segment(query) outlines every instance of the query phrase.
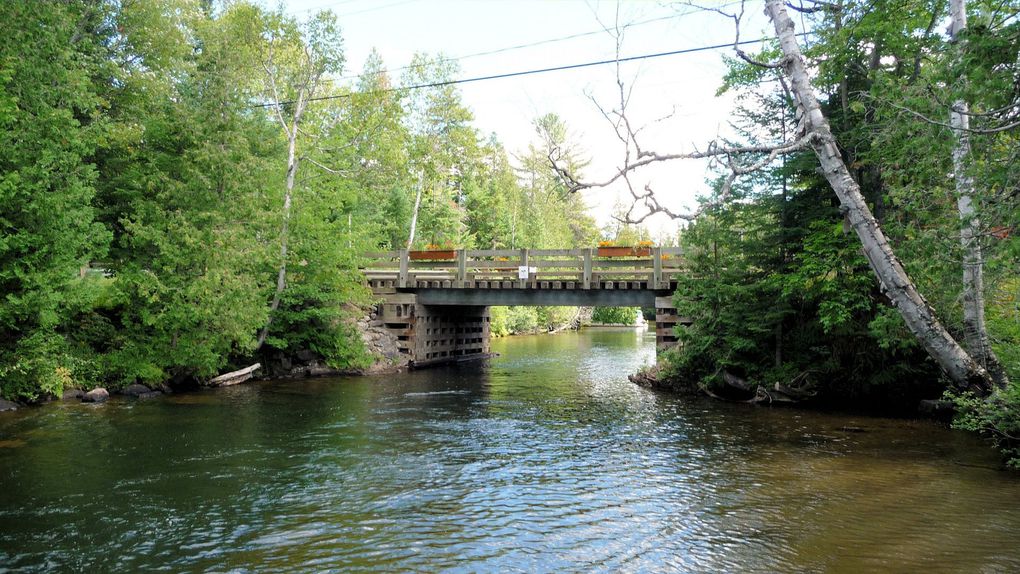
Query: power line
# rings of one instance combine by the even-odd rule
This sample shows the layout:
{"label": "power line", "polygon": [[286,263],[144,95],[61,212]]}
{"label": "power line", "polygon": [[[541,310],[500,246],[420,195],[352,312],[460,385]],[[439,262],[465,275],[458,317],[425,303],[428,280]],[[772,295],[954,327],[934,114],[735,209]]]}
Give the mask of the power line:
{"label": "power line", "polygon": [[[440,58],[435,62],[442,63],[460,61],[476,57],[493,55],[516,50],[534,47],[600,34],[606,34],[606,29],[600,29],[570,35],[500,48],[453,57]],[[675,19],[675,15],[668,15],[631,23],[626,25],[627,28],[668,20]],[[383,70],[374,73],[379,75],[408,70],[419,66],[408,65],[396,68]],[[341,76],[330,81],[340,81],[360,78],[361,74]]]}
{"label": "power line", "polygon": [[378,5],[378,3],[370,7],[357,10],[352,12],[338,13],[332,9],[338,6],[348,4],[359,1],[360,0],[338,0],[338,1],[293,11],[297,13],[319,11],[326,10],[333,11],[339,17],[344,17],[361,14],[398,6],[416,1],[418,0],[405,0],[383,5]]}
{"label": "power line", "polygon": [[[375,90],[374,93],[385,93],[399,91],[431,88],[532,75],[577,69],[609,64],[635,61],[728,48],[738,45],[744,45],[762,42],[771,38],[759,38],[759,39],[691,48],[634,56],[559,66],[460,79]],[[309,98],[308,102],[351,98],[352,93],[334,95]],[[294,99],[255,105],[251,107],[268,107],[295,103]]]}

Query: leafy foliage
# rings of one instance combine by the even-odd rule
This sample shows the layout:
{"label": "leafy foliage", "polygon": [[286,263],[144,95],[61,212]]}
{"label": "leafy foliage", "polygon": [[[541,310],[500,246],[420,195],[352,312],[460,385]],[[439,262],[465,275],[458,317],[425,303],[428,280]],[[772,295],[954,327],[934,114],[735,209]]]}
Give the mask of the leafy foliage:
{"label": "leafy foliage", "polygon": [[93,204],[97,172],[88,159],[102,140],[106,126],[101,113],[102,101],[94,77],[102,71],[101,44],[106,31],[81,3],[4,3],[0,8],[0,19],[19,23],[0,38],[0,294],[0,395],[32,399],[43,393],[58,394],[69,381],[73,361],[62,329],[64,317],[83,282],[80,271],[89,260],[102,254],[109,236],[96,222]]}
{"label": "leafy foliage", "polygon": [[640,309],[633,307],[595,307],[592,316],[592,321],[596,323],[624,325],[631,325],[635,324]]}
{"label": "leafy foliage", "polygon": [[[329,12],[313,14],[305,21],[248,2],[166,1],[5,3],[0,15],[19,26],[0,40],[0,277],[0,396],[23,399],[59,394],[64,387],[201,380],[231,366],[312,354],[335,368],[365,367],[371,360],[354,325],[373,302],[358,270],[360,252],[406,246],[412,217],[419,217],[416,244],[449,243],[459,247],[558,247],[593,244],[597,232],[580,199],[568,193],[546,162],[550,149],[571,149],[567,127],[553,114],[536,120],[536,143],[515,166],[496,137],[482,138],[472,126],[472,115],[453,86],[397,91],[378,53],[370,55],[356,83],[338,81],[346,63],[340,26]],[[543,308],[507,310],[503,329],[515,332],[554,328],[573,320],[573,309]],[[448,59],[419,53],[401,81],[406,84],[437,83],[456,74]],[[288,137],[279,124],[292,124],[301,117],[294,162],[297,178],[287,187]],[[328,98],[299,110],[294,100],[314,82]],[[287,269],[278,308],[272,309],[279,266]],[[425,197],[416,215],[414,201],[418,189]],[[259,333],[268,325],[264,347],[258,350]],[[284,208],[285,189],[290,192],[290,209]]]}

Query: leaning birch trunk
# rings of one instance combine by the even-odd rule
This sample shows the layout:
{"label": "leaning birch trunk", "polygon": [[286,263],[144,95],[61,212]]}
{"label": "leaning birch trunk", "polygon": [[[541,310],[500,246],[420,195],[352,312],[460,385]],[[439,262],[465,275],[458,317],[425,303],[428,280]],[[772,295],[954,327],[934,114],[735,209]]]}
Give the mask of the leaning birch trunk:
{"label": "leaning birch trunk", "polygon": [[920,294],[896,257],[867,205],[859,187],[851,176],[839,151],[828,122],[813,91],[803,57],[796,40],[794,24],[785,8],[783,0],[766,0],[766,12],[773,23],[784,55],[782,65],[791,83],[792,90],[804,115],[804,126],[808,134],[812,134],[811,145],[818,158],[824,175],[840,201],[841,207],[861,241],[864,253],[883,288],[911,331],[930,355],[958,388],[985,395],[993,388],[988,373],[962,348],[937,319],[933,310]]}
{"label": "leaning birch trunk", "polygon": [[[274,105],[278,119],[288,138],[288,158],[286,183],[282,213],[280,244],[280,261],[278,269],[276,286],[266,322],[258,337],[255,351],[260,350],[265,342],[275,313],[280,305],[282,294],[286,287],[286,281],[289,235],[289,224],[293,192],[300,160],[296,152],[299,130],[308,98],[314,96],[314,88],[317,82],[317,75],[310,83],[312,88],[307,91],[303,88],[298,90],[294,111],[289,124],[284,118],[281,109],[282,103],[277,99]],[[274,96],[276,91],[274,82]]]}
{"label": "leaning birch trunk", "polygon": [[280,245],[280,258],[276,286],[266,322],[258,337],[256,351],[262,347],[267,337],[275,313],[279,307],[282,294],[286,287],[286,280],[289,234],[289,223],[293,192],[298,166],[298,160],[296,154],[296,143],[298,119],[296,116],[293,128],[288,130],[288,162],[286,184],[282,213]]}
{"label": "leaning birch trunk", "polygon": [[[960,98],[952,104],[950,111],[950,122],[955,138],[952,156],[959,218],[961,223],[960,240],[963,256],[963,282],[962,303],[964,315],[964,343],[972,357],[987,370],[997,385],[1004,387],[1008,381],[1004,370],[991,348],[985,320],[985,307],[983,277],[983,257],[980,239],[980,222],[977,212],[974,177],[968,172],[971,151],[969,117],[969,103]],[[950,4],[951,19],[950,36],[953,42],[960,42],[959,34],[967,27],[966,0],[952,0]]]}
{"label": "leaning birch trunk", "polygon": [[415,240],[417,221],[419,213],[420,205],[424,184],[423,177],[419,177],[418,186],[410,227],[409,237],[407,243],[407,249],[411,249]]}

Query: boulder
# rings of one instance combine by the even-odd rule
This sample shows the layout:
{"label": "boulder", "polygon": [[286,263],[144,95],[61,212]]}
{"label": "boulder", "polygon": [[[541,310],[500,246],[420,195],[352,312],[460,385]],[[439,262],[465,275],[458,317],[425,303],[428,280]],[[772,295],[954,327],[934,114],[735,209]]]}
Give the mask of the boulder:
{"label": "boulder", "polygon": [[99,403],[105,402],[109,397],[109,392],[104,388],[98,387],[84,394],[82,398],[82,402]]}
{"label": "boulder", "polygon": [[949,420],[955,415],[955,405],[950,401],[935,399],[921,400],[917,408],[921,413],[935,418]]}
{"label": "boulder", "polygon": [[69,389],[64,389],[62,396],[62,400],[80,400],[85,394],[83,390],[74,388]]}
{"label": "boulder", "polygon": [[148,399],[163,395],[164,393],[158,390],[154,390],[149,392],[138,394],[137,397],[139,399]]}
{"label": "boulder", "polygon": [[19,405],[11,401],[0,399],[0,412],[7,411],[13,411],[18,409]]}
{"label": "boulder", "polygon": [[338,376],[344,374],[344,372],[316,362],[309,365],[304,369],[305,375],[309,377]]}
{"label": "boulder", "polygon": [[152,392],[153,389],[145,385],[139,384],[131,384],[119,390],[119,394],[127,396],[137,397]]}

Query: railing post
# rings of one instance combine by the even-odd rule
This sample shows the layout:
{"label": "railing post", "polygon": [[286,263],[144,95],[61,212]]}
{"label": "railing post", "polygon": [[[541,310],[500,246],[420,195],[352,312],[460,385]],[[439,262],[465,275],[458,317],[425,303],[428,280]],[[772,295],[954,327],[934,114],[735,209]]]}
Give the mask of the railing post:
{"label": "railing post", "polygon": [[409,253],[407,249],[402,249],[398,251],[399,261],[399,265],[398,288],[406,288],[408,283]]}
{"label": "railing post", "polygon": [[464,288],[467,280],[466,249],[461,249],[456,252],[457,268],[457,277],[455,287],[458,288]]}
{"label": "railing post", "polygon": [[[529,249],[521,249],[520,264],[523,268],[528,268],[529,264]],[[522,288],[522,289],[527,287],[528,280],[518,278],[518,288]]]}
{"label": "railing post", "polygon": [[593,251],[590,247],[584,250],[583,273],[583,289],[591,289],[592,269],[592,261]]}
{"label": "railing post", "polygon": [[659,289],[662,281],[662,258],[661,247],[656,246],[652,248],[653,266],[652,285],[652,289]]}

